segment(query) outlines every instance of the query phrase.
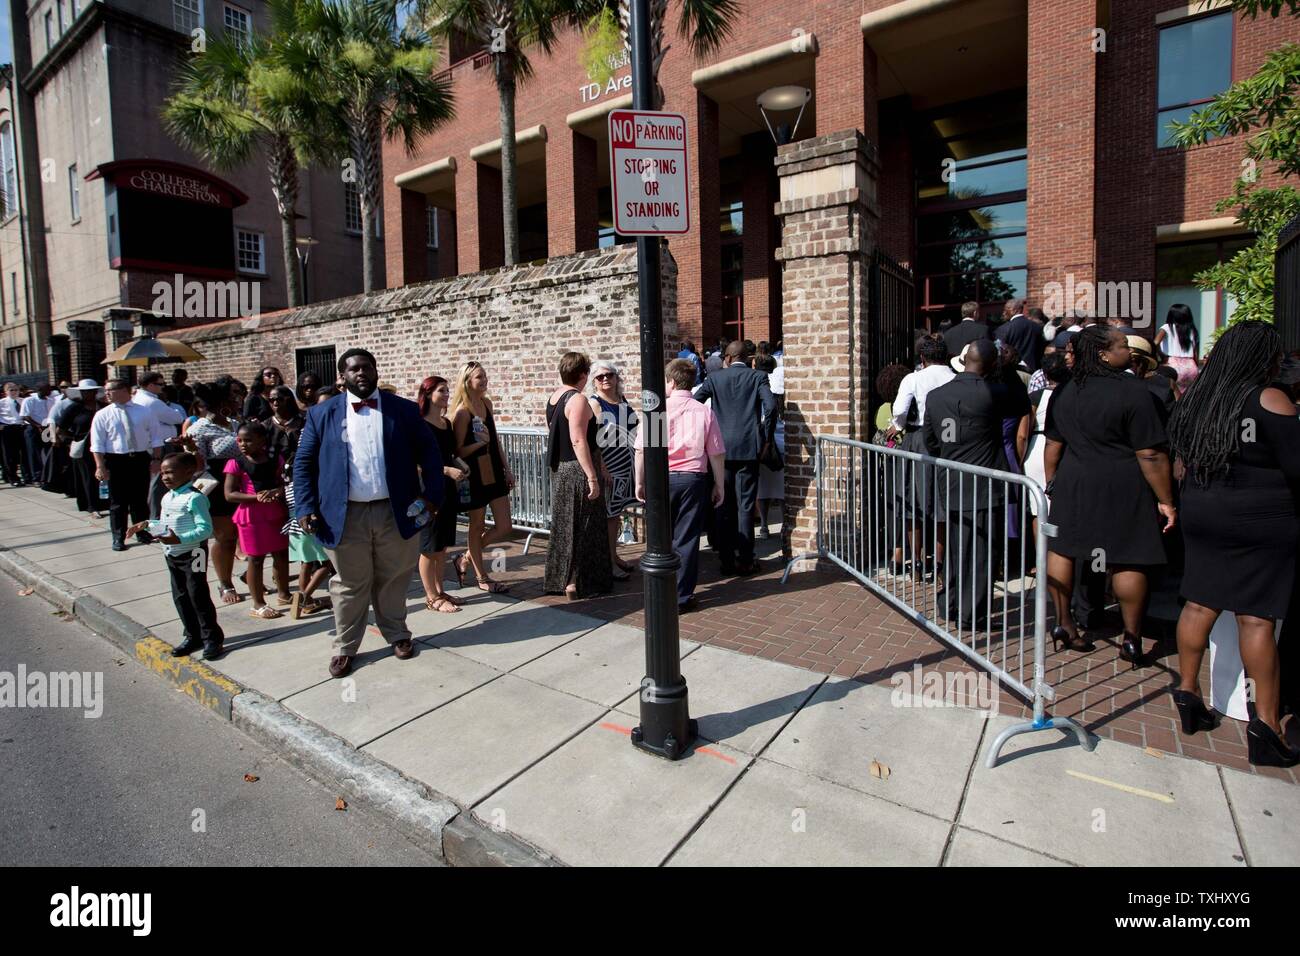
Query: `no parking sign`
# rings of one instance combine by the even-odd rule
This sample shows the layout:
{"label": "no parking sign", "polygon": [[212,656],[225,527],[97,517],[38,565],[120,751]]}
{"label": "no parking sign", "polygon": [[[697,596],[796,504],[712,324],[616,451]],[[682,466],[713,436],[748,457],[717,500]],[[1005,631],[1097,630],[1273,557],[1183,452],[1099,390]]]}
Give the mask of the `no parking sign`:
{"label": "no parking sign", "polygon": [[624,235],[673,235],[689,232],[689,202],[686,119],[680,114],[647,111],[615,110],[609,114],[609,127],[614,224],[615,232]]}

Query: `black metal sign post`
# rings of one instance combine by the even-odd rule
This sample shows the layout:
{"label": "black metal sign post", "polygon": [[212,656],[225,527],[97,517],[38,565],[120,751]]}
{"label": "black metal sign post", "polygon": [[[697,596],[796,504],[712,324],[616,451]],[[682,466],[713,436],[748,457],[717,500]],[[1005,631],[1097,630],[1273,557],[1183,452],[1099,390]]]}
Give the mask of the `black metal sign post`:
{"label": "black metal sign post", "polygon": [[[646,647],[646,673],[640,693],[640,724],[631,731],[631,742],[638,748],[668,759],[678,759],[688,751],[697,736],[696,721],[689,719],[687,685],[681,674],[676,579],[680,562],[671,545],[666,428],[650,426],[664,413],[664,357],[661,304],[661,238],[642,235],[637,238],[638,262],[642,399],[648,430],[644,459],[645,521],[648,546],[641,562],[644,585]],[[630,32],[634,110],[657,110],[651,69],[649,0],[632,0]]]}

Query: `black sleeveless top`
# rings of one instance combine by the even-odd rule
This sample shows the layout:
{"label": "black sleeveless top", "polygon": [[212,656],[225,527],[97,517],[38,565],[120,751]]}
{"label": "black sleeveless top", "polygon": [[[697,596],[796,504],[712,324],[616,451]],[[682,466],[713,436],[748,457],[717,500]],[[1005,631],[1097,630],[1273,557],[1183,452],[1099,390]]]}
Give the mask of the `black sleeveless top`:
{"label": "black sleeveless top", "polygon": [[[570,390],[556,403],[548,403],[546,407],[546,417],[549,434],[549,468],[554,472],[562,462],[578,460],[571,441],[567,419],[564,411],[568,401],[576,395],[583,400],[580,394],[575,390]],[[586,428],[588,445],[594,456],[598,454],[596,441],[597,425],[596,418],[593,414],[588,420]]]}

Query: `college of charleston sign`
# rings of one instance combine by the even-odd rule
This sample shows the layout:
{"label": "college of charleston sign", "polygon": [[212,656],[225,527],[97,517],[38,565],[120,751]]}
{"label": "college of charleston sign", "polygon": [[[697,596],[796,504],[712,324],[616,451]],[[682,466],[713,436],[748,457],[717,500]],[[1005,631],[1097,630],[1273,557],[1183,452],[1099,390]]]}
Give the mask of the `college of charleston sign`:
{"label": "college of charleston sign", "polygon": [[108,231],[108,255],[112,268],[233,278],[235,274],[235,247],[233,209],[246,203],[249,198],[235,187],[203,170],[163,160],[124,160],[101,165],[86,177],[88,181],[104,180]]}

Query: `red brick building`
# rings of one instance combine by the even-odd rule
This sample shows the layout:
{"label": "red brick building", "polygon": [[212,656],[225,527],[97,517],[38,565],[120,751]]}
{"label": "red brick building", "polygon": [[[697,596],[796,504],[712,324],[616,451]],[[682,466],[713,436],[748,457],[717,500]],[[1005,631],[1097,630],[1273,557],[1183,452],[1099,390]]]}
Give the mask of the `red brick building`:
{"label": "red brick building", "polygon": [[[880,248],[915,269],[918,317],[935,321],[972,297],[994,311],[1012,294],[1043,304],[1051,283],[1124,283],[1135,325],[1145,316],[1159,325],[1170,302],[1188,302],[1206,331],[1225,320],[1232,303],[1192,288],[1190,276],[1249,238],[1213,209],[1241,171],[1245,143],[1234,137],[1189,150],[1166,145],[1166,125],[1258,68],[1269,51],[1300,36],[1295,18],[1235,18],[1220,0],[901,0],[811,0],[798,5],[746,2],[729,42],[706,62],[694,62],[676,35],[661,71],[666,110],[685,114],[690,134],[691,233],[669,242],[679,268],[679,326],[684,337],[711,342],[721,335],[780,339],[782,303],[774,139],[755,99],[774,86],[801,86],[812,93],[793,139],[859,129],[879,152]],[[467,49],[450,51],[458,118],[408,155],[396,144],[385,153],[386,262],[388,286],[490,268],[503,262],[497,96],[487,55]],[[606,123],[608,110],[631,103],[626,64],[606,83],[594,84],[581,65],[582,37],[568,32],[549,58],[539,55],[517,98],[518,197],[522,260],[541,258],[613,244]],[[794,111],[767,116],[774,128],[795,123]]]}

